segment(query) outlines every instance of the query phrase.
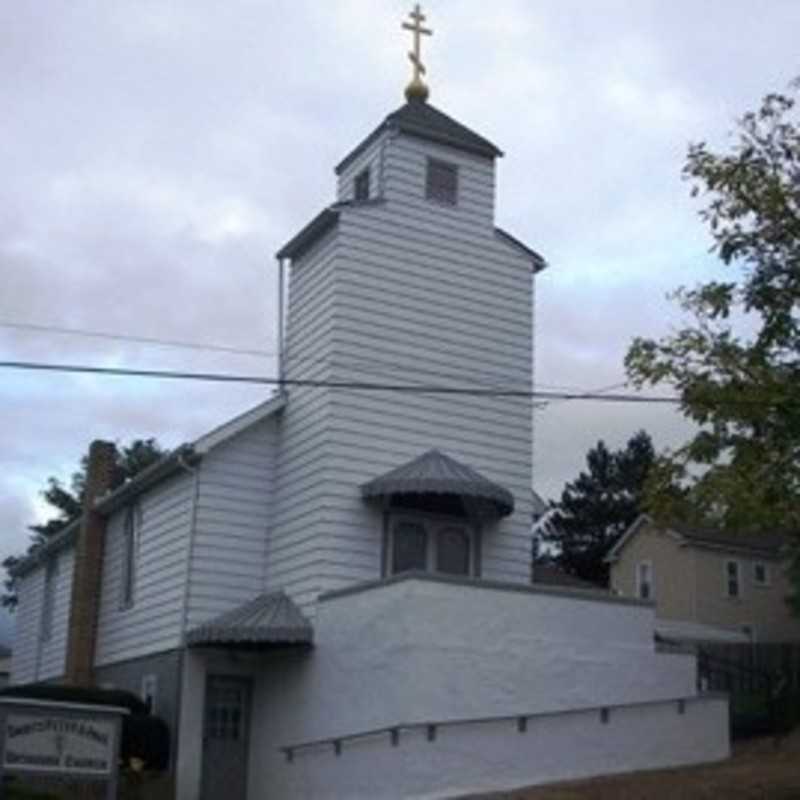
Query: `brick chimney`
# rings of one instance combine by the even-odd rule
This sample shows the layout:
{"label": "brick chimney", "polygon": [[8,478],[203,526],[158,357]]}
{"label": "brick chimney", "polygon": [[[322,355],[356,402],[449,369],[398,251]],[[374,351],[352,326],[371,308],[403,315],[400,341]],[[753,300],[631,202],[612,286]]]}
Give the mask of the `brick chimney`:
{"label": "brick chimney", "polygon": [[95,510],[95,500],[112,488],[116,469],[116,449],[113,443],[95,439],[90,445],[80,528],[76,542],[68,632],[65,678],[66,684],[86,687],[92,685],[94,656],[99,608],[104,541],[107,520]]}

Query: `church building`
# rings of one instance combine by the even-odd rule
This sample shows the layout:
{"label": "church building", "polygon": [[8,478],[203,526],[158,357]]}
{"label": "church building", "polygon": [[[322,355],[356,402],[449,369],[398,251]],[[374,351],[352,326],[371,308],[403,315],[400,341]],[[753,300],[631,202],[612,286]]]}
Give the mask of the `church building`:
{"label": "church building", "polygon": [[430,104],[419,49],[425,19],[417,7],[405,26],[414,33],[413,74],[404,105],[392,112],[336,165],[336,199],[276,252],[281,282],[281,388],[266,402],[175,451],[122,487],[109,492],[113,445],[92,444],[83,517],[18,566],[19,602],[12,682],[66,682],[128,689],[144,695],[172,730],[174,796],[181,800],[448,797],[589,775],[723,759],[729,752],[726,697],[697,693],[694,656],[655,650],[653,603],[593,591],[531,584],[533,297],[545,259],[495,222],[495,164],[503,154],[495,144]]}

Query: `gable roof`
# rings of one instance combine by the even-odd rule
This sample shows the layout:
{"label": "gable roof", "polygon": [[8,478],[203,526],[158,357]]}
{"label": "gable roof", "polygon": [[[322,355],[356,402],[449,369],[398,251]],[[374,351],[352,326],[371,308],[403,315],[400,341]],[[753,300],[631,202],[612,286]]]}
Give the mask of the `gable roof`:
{"label": "gable roof", "polygon": [[392,130],[489,158],[502,157],[502,151],[491,142],[426,102],[414,99],[408,102],[388,115],[381,124],[347,155],[334,169],[337,176],[374,141],[383,131]]}
{"label": "gable roof", "polygon": [[622,550],[647,522],[665,533],[676,538],[680,545],[740,552],[772,558],[779,557],[783,548],[789,543],[790,537],[783,533],[763,533],[722,531],[714,528],[681,524],[657,525],[649,515],[643,513],[631,525],[620,538],[604,559],[608,564],[617,560]]}
{"label": "gable roof", "polygon": [[[168,453],[156,462],[111,492],[98,499],[95,508],[106,516],[128,503],[138,495],[181,470],[198,463],[213,448],[242,432],[252,425],[264,420],[283,409],[287,402],[286,394],[279,394],[226,422],[192,442],[183,444]],[[73,544],[80,528],[81,521],[80,516],[50,537],[46,542],[20,561],[10,572],[15,577],[23,576],[61,550]]]}

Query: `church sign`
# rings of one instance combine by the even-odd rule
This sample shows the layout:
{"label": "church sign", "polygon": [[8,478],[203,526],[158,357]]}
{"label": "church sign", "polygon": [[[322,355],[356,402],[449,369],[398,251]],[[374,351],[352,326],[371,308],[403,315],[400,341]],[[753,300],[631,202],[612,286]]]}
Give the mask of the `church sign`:
{"label": "church sign", "polygon": [[36,700],[19,697],[0,698],[0,781],[4,773],[44,777],[55,776],[106,782],[108,787],[107,797],[115,797],[122,715],[128,713],[126,709],[112,707]]}

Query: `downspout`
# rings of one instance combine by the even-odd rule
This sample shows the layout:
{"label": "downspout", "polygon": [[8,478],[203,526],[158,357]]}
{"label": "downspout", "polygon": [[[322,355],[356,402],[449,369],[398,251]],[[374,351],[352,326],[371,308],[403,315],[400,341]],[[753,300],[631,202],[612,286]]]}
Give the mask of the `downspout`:
{"label": "downspout", "polygon": [[278,314],[277,345],[278,375],[278,390],[280,394],[284,393],[285,366],[284,355],[284,299],[285,287],[284,260],[280,257],[276,257],[278,268]]}
{"label": "downspout", "polygon": [[191,476],[192,482],[192,506],[190,520],[189,540],[187,544],[184,586],[183,608],[181,616],[180,648],[178,655],[178,675],[177,698],[175,718],[178,722],[178,728],[174,735],[174,752],[170,754],[170,768],[175,773],[176,785],[179,778],[178,773],[178,765],[181,748],[184,744],[180,733],[184,701],[184,687],[186,652],[185,640],[188,621],[191,573],[196,532],[199,491],[199,469],[190,465],[187,460],[185,452],[179,452],[177,459],[178,466]]}

